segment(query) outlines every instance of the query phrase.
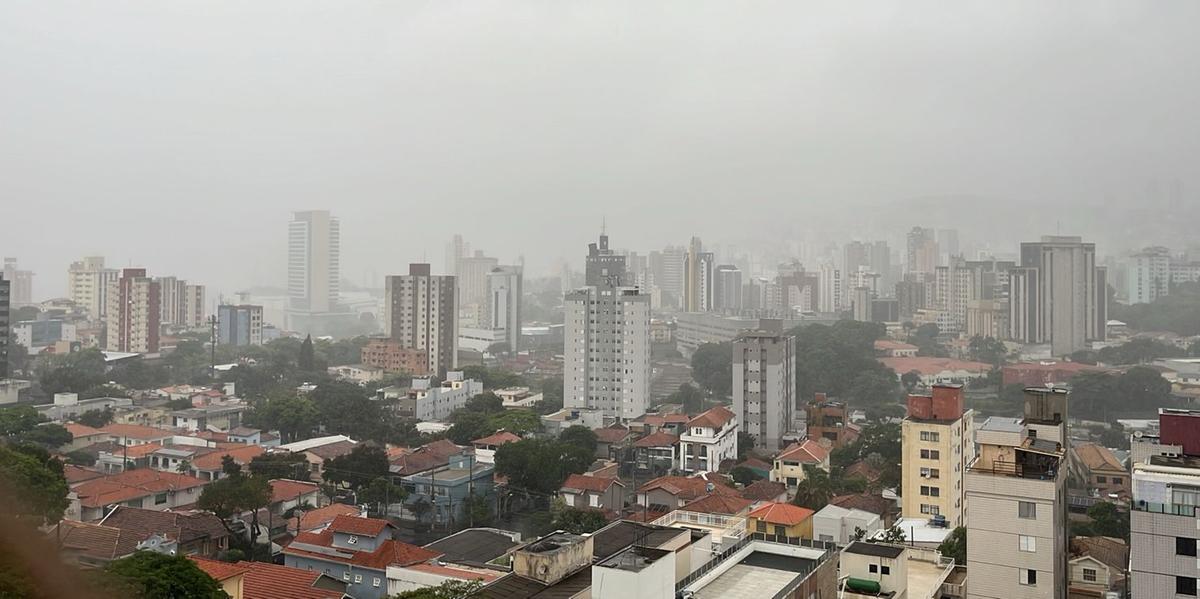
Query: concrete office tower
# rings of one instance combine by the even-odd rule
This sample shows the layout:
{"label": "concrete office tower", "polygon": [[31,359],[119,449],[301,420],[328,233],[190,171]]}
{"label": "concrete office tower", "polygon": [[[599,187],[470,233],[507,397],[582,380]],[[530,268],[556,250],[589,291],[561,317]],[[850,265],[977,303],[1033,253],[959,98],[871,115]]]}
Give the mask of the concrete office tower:
{"label": "concrete office tower", "polygon": [[1140,437],[1134,439],[1134,455],[1131,459],[1133,500],[1130,508],[1130,572],[1132,597],[1193,597],[1197,595],[1200,572],[1197,561],[1200,528],[1196,525],[1200,498],[1200,410],[1164,409],[1159,410],[1159,439]]}
{"label": "concrete office tower", "polygon": [[325,210],[295,212],[292,220],[289,224],[288,253],[288,289],[291,311],[303,314],[323,314],[333,312],[338,301],[340,280],[340,227],[338,219]]}
{"label": "concrete office tower", "polygon": [[861,322],[869,322],[873,321],[872,306],[873,295],[870,288],[865,286],[859,286],[851,289],[851,307],[853,320]]}
{"label": "concrete office tower", "polygon": [[242,346],[262,344],[263,312],[263,307],[256,305],[223,305],[218,306],[217,312],[218,326],[218,343],[222,345]]}
{"label": "concrete office tower", "polygon": [[144,268],[125,268],[117,280],[109,283],[107,289],[107,314],[105,318],[106,350],[116,352],[155,353],[159,352],[159,340],[161,321],[161,297],[159,283],[147,275]]}
{"label": "concrete office tower", "polygon": [[194,285],[173,277],[157,277],[156,280],[159,284],[161,301],[160,318],[162,324],[183,328],[196,328],[206,326],[205,289],[204,285]]}
{"label": "concrete office tower", "polygon": [[106,315],[107,288],[109,283],[115,281],[119,276],[119,270],[105,268],[105,259],[101,256],[91,256],[70,264],[68,271],[67,291],[69,299],[88,314],[90,318],[99,319]]}
{"label": "concrete office tower", "polygon": [[950,528],[965,525],[967,510],[964,480],[965,472],[975,458],[973,410],[964,410],[963,386],[959,385],[934,385],[931,395],[909,395],[907,401],[907,415],[902,422],[902,515],[906,518],[928,518],[939,515],[945,517]]}
{"label": "concrete office tower", "polygon": [[445,256],[445,271],[450,275],[459,276],[458,267],[461,260],[469,255],[469,244],[465,243],[461,234],[455,234],[450,242],[447,244]]}
{"label": "concrete office tower", "polygon": [[952,257],[961,256],[959,241],[959,237],[957,229],[938,229],[935,234],[935,239],[939,252],[939,260],[938,265],[947,264]]}
{"label": "concrete office tower", "polygon": [[10,341],[10,313],[11,283],[0,272],[0,380],[8,379],[8,348]]}
{"label": "concrete office tower", "polygon": [[519,351],[522,321],[522,290],[523,269],[519,266],[499,266],[488,275],[488,326],[493,330],[504,330],[507,343],[511,352]]}
{"label": "concrete office tower", "polygon": [[414,349],[424,351],[428,361],[428,372],[442,376],[446,372],[457,368],[458,334],[458,307],[455,276],[445,275],[431,275],[429,264],[410,263],[409,274],[385,277],[385,293],[384,316],[385,332],[389,337],[398,341],[404,349]]}
{"label": "concrete office tower", "polygon": [[796,338],[783,333],[781,325],[769,330],[759,330],[743,333],[733,342],[733,411],[742,430],[755,438],[757,446],[773,452],[783,448],[782,436],[789,431],[795,404],[796,350]]}
{"label": "concrete office tower", "polygon": [[1127,295],[1129,304],[1150,303],[1161,297],[1168,295],[1171,281],[1171,262],[1168,250],[1163,247],[1151,247],[1135,253],[1130,258],[1128,270]]}
{"label": "concrete office tower", "polygon": [[824,313],[833,313],[840,312],[842,308],[842,272],[830,263],[824,263],[819,268],[819,277],[817,311]]}
{"label": "concrete office tower", "polygon": [[625,262],[592,260],[605,255],[596,253],[607,247],[607,236],[602,235],[599,245],[589,244],[588,279],[601,282],[575,290],[565,295],[564,350],[564,407],[574,409],[595,409],[607,417],[629,420],[644,414],[648,405],[651,375],[650,356],[650,297],[636,288],[619,284]]}
{"label": "concrete office tower", "polygon": [[870,272],[870,245],[860,241],[853,241],[846,244],[843,248],[843,258],[840,270],[843,274],[843,287],[842,291],[843,297],[851,297],[854,287],[863,285],[857,274],[861,271]]}
{"label": "concrete office tower", "polygon": [[714,258],[712,252],[704,252],[701,240],[697,237],[693,237],[688,247],[684,262],[684,295],[683,310],[690,312],[711,311],[713,300],[713,280]]}
{"label": "concrete office tower", "polygon": [[889,244],[885,241],[876,241],[870,244],[869,253],[869,261],[868,265],[870,270],[880,275],[880,289],[890,291],[897,281],[895,270],[892,265]]}
{"label": "concrete office tower", "polygon": [[651,252],[649,261],[651,272],[655,282],[666,297],[664,303],[677,308],[683,306],[683,294],[684,266],[687,250],[681,246],[668,246],[660,252]]}
{"label": "concrete office tower", "polygon": [[934,273],[935,309],[946,311],[949,315],[950,328],[943,333],[961,333],[966,327],[966,315],[969,302],[976,299],[975,270],[967,267],[965,261],[957,257],[951,259],[949,265],[936,267]]}
{"label": "concrete office tower", "polygon": [[461,258],[456,269],[456,279],[458,287],[458,299],[460,312],[459,319],[463,326],[474,327],[486,327],[488,298],[489,294],[489,275],[498,265],[498,259],[485,256],[482,252],[477,250],[473,255]]}
{"label": "concrete office tower", "polygon": [[32,293],[34,272],[27,270],[18,269],[17,257],[5,257],[4,261],[3,276],[10,284],[10,305],[14,308],[18,308],[33,305]]}
{"label": "concrete office tower", "polygon": [[1067,392],[1063,389],[1027,388],[1025,392],[1024,419],[990,417],[977,431],[979,454],[966,473],[967,537],[971,539],[967,559],[970,581],[967,591],[967,599],[1058,599],[1067,596],[1068,523],[1066,493],[1068,470],[1065,450],[1067,441]]}
{"label": "concrete office tower", "polygon": [[1087,342],[1104,340],[1107,315],[1107,270],[1095,265],[1095,248],[1093,243],[1083,243],[1079,237],[1045,236],[1041,242],[1021,243],[1021,265],[1010,273],[1010,326],[1015,340],[1025,343],[1050,343],[1052,355],[1063,356],[1087,347]]}
{"label": "concrete office tower", "polygon": [[937,265],[938,252],[933,229],[918,227],[913,227],[907,235],[906,244],[906,272],[924,272],[931,273]]}
{"label": "concrete office tower", "polygon": [[743,306],[742,287],[742,271],[733,265],[720,265],[714,270],[713,289],[713,309],[717,311],[736,313],[740,312]]}

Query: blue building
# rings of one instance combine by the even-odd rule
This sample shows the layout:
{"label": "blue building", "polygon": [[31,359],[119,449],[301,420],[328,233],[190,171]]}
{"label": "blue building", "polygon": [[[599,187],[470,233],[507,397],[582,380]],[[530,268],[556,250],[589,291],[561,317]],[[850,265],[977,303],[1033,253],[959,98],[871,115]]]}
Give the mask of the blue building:
{"label": "blue building", "polygon": [[[413,515],[422,521],[436,526],[471,525],[467,510],[468,498],[474,497],[491,507],[495,501],[494,464],[478,462],[472,453],[449,456],[449,464],[401,478],[402,484],[409,492],[405,504],[406,512]],[[420,503],[425,505],[424,509],[419,508]]]}

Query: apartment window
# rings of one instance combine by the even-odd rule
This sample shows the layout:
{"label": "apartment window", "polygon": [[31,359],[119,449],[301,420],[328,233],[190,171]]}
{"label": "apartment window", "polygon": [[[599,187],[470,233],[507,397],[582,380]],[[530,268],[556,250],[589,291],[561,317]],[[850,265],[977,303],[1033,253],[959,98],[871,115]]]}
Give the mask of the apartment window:
{"label": "apartment window", "polygon": [[1096,478],[1096,482],[1099,483],[1106,483],[1106,477],[1104,476],[1097,476]]}
{"label": "apartment window", "polygon": [[925,478],[936,479],[940,478],[940,470],[936,468],[921,468],[920,471],[921,476]]}
{"label": "apartment window", "polygon": [[890,575],[890,567],[888,566],[881,566],[880,569],[880,573],[883,575]]}
{"label": "apartment window", "polygon": [[1184,556],[1197,557],[1197,539],[1186,538],[1176,537],[1176,554]]}
{"label": "apartment window", "polygon": [[756,528],[757,532],[766,533],[768,529],[767,522],[760,520],[757,523]]}
{"label": "apartment window", "polygon": [[1110,482],[1115,485],[1119,485],[1122,481],[1121,477],[1111,477]]}
{"label": "apartment window", "polygon": [[932,431],[922,431],[920,434],[920,440],[925,441],[938,442],[940,439],[940,433]]}
{"label": "apartment window", "polygon": [[774,528],[775,533],[774,534],[779,537],[787,537],[787,532],[786,527],[781,525],[776,525]]}
{"label": "apartment window", "polygon": [[350,573],[347,571],[348,572],[343,572],[343,576],[342,577],[344,581],[350,581],[351,577]]}
{"label": "apartment window", "polygon": [[869,573],[873,574],[878,573],[878,566],[875,564],[870,564],[869,567]]}
{"label": "apartment window", "polygon": [[920,457],[923,459],[931,459],[935,460],[940,459],[940,450],[935,450],[921,449],[920,452]]}
{"label": "apartment window", "polygon": [[1019,537],[1019,549],[1023,552],[1036,552],[1036,538],[1031,536],[1021,535]]}
{"label": "apartment window", "polygon": [[920,509],[922,514],[935,515],[940,515],[940,509],[937,505],[925,504],[921,504]]}
{"label": "apartment window", "polygon": [[1082,568],[1082,577],[1085,582],[1096,582],[1097,578],[1097,570],[1088,568]]}
{"label": "apartment window", "polygon": [[374,577],[372,582],[372,586],[377,588],[380,587],[381,583],[381,579],[377,577]]}
{"label": "apartment window", "polygon": [[168,494],[164,492],[165,493],[160,493],[155,495],[154,501],[155,505],[161,505],[167,503]]}
{"label": "apartment window", "polygon": [[1022,569],[1020,572],[1020,584],[1027,585],[1036,586],[1037,582],[1037,571],[1030,569]]}
{"label": "apartment window", "polygon": [[1036,504],[1032,502],[1019,501],[1019,518],[1028,519],[1036,519]]}
{"label": "apartment window", "polygon": [[1197,579],[1190,577],[1184,577],[1176,576],[1176,595],[1197,596]]}
{"label": "apartment window", "polygon": [[362,576],[361,574],[358,574],[354,575],[354,583],[359,585],[362,581]]}

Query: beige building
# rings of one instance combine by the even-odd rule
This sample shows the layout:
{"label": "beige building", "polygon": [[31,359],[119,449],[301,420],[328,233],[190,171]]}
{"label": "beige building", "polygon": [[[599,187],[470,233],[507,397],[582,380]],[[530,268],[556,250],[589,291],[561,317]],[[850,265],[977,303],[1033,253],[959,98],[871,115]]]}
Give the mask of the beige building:
{"label": "beige building", "polygon": [[908,400],[908,413],[902,424],[902,516],[908,518],[928,518],[940,516],[945,518],[949,527],[963,526],[966,520],[966,491],[964,483],[965,472],[975,457],[973,410],[964,410],[963,389],[961,385],[934,385],[931,395],[909,395]]}
{"label": "beige building", "polygon": [[971,577],[967,599],[1057,599],[1067,596],[1068,565],[1066,481],[1068,476],[1064,443],[1067,438],[1067,392],[1062,389],[1029,388],[1025,390],[1024,419],[990,417],[978,431],[979,454],[967,473],[965,483],[971,514],[967,524],[970,547],[967,557],[967,568]]}
{"label": "beige building", "polygon": [[119,271],[115,269],[104,268],[105,260],[103,256],[93,256],[71,263],[68,270],[67,293],[69,299],[86,312],[90,318],[97,319],[103,317],[106,313],[107,288],[109,283],[115,281],[119,276]]}
{"label": "beige building", "polygon": [[145,269],[125,268],[119,278],[108,283],[107,290],[106,338],[105,349],[115,352],[158,353],[159,346],[161,303],[159,282],[147,276]]}
{"label": "beige building", "polygon": [[446,275],[431,275],[429,264],[410,264],[408,275],[387,276],[385,282],[384,325],[387,336],[398,341],[403,348],[425,351],[428,372],[441,374],[457,368],[457,358],[459,331],[458,320],[458,300],[455,277]]}

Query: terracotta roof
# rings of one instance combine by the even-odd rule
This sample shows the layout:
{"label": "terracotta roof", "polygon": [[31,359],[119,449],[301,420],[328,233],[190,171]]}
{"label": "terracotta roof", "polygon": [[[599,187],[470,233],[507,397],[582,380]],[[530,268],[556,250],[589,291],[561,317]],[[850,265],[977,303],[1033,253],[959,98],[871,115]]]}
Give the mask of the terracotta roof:
{"label": "terracotta roof", "polygon": [[344,515],[340,515],[335,517],[328,528],[332,531],[337,532],[356,535],[377,536],[390,525],[386,520],[356,516]]}
{"label": "terracotta roof", "polygon": [[138,425],[122,424],[117,424],[113,423],[105,426],[99,430],[111,436],[125,437],[142,440],[159,439],[169,437],[174,434],[170,431],[162,429]]}
{"label": "terracotta roof", "polygon": [[666,424],[686,424],[691,418],[685,414],[675,413],[669,414],[646,414],[634,421],[637,422],[643,422],[644,424],[661,427]]}
{"label": "terracotta roof", "polygon": [[1124,473],[1125,469],[1109,449],[1094,443],[1081,443],[1073,446],[1074,451],[1084,465],[1090,470],[1118,471]]}
{"label": "terracotta roof", "polygon": [[472,445],[492,445],[496,446],[514,442],[520,441],[521,437],[509,431],[501,431],[494,434],[472,441]]}
{"label": "terracotta roof", "polygon": [[623,485],[619,479],[610,477],[587,476],[579,474],[571,474],[561,486],[561,490],[574,491],[590,491],[600,493],[606,492],[613,484],[618,484]]}
{"label": "terracotta roof", "polygon": [[810,509],[785,503],[769,503],[750,512],[749,517],[757,519],[771,524],[790,525],[798,524],[811,517],[815,512]]}
{"label": "terracotta roof", "polygon": [[184,544],[203,538],[220,539],[229,536],[219,517],[207,512],[156,511],[152,510],[125,506],[118,506],[102,520],[101,524],[130,532],[142,540],[154,535],[160,535]]}
{"label": "terracotta roof", "polygon": [[873,467],[864,460],[859,460],[844,469],[843,478],[859,477],[870,482],[875,482],[879,480],[882,474],[879,470]]}
{"label": "terracotta roof", "polygon": [[[639,494],[658,489],[661,489],[682,500],[693,500],[712,493],[737,496],[738,492],[718,481],[711,481],[698,477],[664,476],[651,480],[638,489]],[[706,486],[713,484],[713,490],[709,491]]]}
{"label": "terracotta roof", "polygon": [[463,449],[447,439],[441,439],[415,449],[390,461],[390,469],[393,473],[401,475],[412,475],[448,464],[451,456],[461,454]]}
{"label": "terracotta roof", "polygon": [[71,464],[64,464],[64,474],[68,484],[74,484],[97,478],[104,476],[101,472],[87,468]]}
{"label": "terracotta roof", "polygon": [[192,468],[199,471],[216,471],[221,470],[224,456],[229,455],[240,465],[246,465],[255,457],[266,452],[260,445],[243,445],[239,447],[219,450],[194,458],[191,463]]}
{"label": "terracotta roof", "polygon": [[646,448],[661,447],[666,447],[675,445],[679,440],[679,436],[662,431],[660,431],[641,438],[634,442],[634,447]]}
{"label": "terracotta roof", "polygon": [[52,541],[57,538],[63,549],[78,553],[89,558],[100,560],[112,560],[121,558],[136,551],[136,546],[142,539],[130,532],[125,532],[118,528],[69,520],[63,520],[47,534]]}
{"label": "terracotta roof", "polygon": [[769,463],[754,457],[750,457],[735,465],[735,467],[742,466],[753,469],[767,471],[771,470],[771,464]]}
{"label": "terracotta roof", "polygon": [[100,507],[123,502],[136,498],[167,491],[177,491],[205,486],[206,482],[197,478],[186,475],[149,469],[136,469],[84,482],[74,489],[83,507],[91,508]]}
{"label": "terracotta roof", "polygon": [[306,450],[306,453],[311,453],[323,459],[330,459],[348,454],[358,445],[353,441],[339,441],[323,445]]}
{"label": "terracotta roof", "polygon": [[275,479],[270,481],[270,485],[272,490],[272,503],[280,502],[295,499],[299,496],[319,492],[320,488],[317,484],[311,482],[299,481],[287,479]]}
{"label": "terracotta roof", "polygon": [[776,500],[788,491],[785,484],[781,482],[776,482],[765,479],[761,479],[752,483],[744,488],[741,494],[743,498],[754,501],[769,501]]}
{"label": "terracotta roof", "polygon": [[885,498],[877,494],[864,493],[860,494],[849,494],[836,496],[830,500],[830,504],[849,509],[857,509],[882,516],[892,512],[896,511],[896,505],[894,501]]}
{"label": "terracotta roof", "polygon": [[631,434],[630,429],[620,426],[613,426],[596,429],[594,431],[598,442],[603,443],[618,443],[628,438]]}
{"label": "terracotta roof", "polygon": [[73,438],[77,438],[96,435],[106,434],[99,429],[73,422],[69,422],[62,426],[72,434]]}
{"label": "terracotta roof", "polygon": [[1122,570],[1128,565],[1129,548],[1122,539],[1111,537],[1096,536],[1096,537],[1072,537],[1069,544],[1072,558],[1085,555],[1090,556],[1110,567],[1117,570]]}
{"label": "terracotta roof", "polygon": [[688,421],[687,425],[689,428],[694,427],[704,427],[717,428],[733,420],[735,416],[733,412],[723,406],[717,406],[706,411]]}
{"label": "terracotta roof", "polygon": [[[343,563],[349,563],[368,568],[383,570],[389,565],[404,566],[428,561],[440,557],[440,553],[392,539],[385,540],[372,552],[359,551],[349,552],[340,548],[339,553],[350,553],[349,557],[345,557],[305,550],[296,544],[306,544],[327,547],[333,547],[334,524],[330,527],[319,533],[302,532],[297,535],[294,541],[285,548],[284,553],[308,557],[313,559]],[[340,516],[335,519],[335,525],[338,521],[348,517]]]}
{"label": "terracotta roof", "polygon": [[[318,572],[289,567],[270,563],[244,561],[225,565],[243,568],[243,599],[339,599],[344,596],[342,592],[314,587],[315,582],[323,575]],[[213,577],[220,580],[217,573],[228,571],[221,566],[215,566],[210,572],[210,564],[225,564],[214,560],[200,559],[192,557],[200,568]]]}
{"label": "terracotta roof", "polygon": [[753,501],[737,496],[731,496],[720,493],[713,493],[692,501],[684,505],[681,509],[687,511],[712,514],[732,515],[740,513],[751,505]]}
{"label": "terracotta roof", "polygon": [[992,365],[985,363],[948,358],[928,357],[882,357],[877,360],[898,373],[906,373],[914,370],[923,375],[935,375],[950,370],[961,370],[971,372],[987,372],[992,369]]}
{"label": "terracotta roof", "polygon": [[874,350],[915,350],[919,349],[917,346],[895,340],[887,339],[879,339],[874,341]]}
{"label": "terracotta roof", "polygon": [[215,580],[222,581],[235,576],[242,575],[250,571],[248,567],[243,566],[238,563],[232,563],[194,555],[189,555],[188,558],[194,561],[198,567]]}
{"label": "terracotta roof", "polygon": [[[166,446],[151,442],[133,446],[125,447],[118,446],[117,450],[110,453],[130,458],[138,458],[147,456],[168,446]],[[200,448],[184,448],[187,449],[202,449]]]}
{"label": "terracotta roof", "polygon": [[792,444],[780,452],[776,459],[781,460],[793,460],[808,464],[812,464],[823,463],[829,456],[829,451],[818,443],[810,439],[806,439],[801,442]]}
{"label": "terracotta roof", "polygon": [[308,511],[303,513],[300,519],[300,531],[310,531],[324,527],[333,521],[336,516],[354,516],[359,514],[360,510],[356,507],[338,503],[334,503],[323,507]]}

